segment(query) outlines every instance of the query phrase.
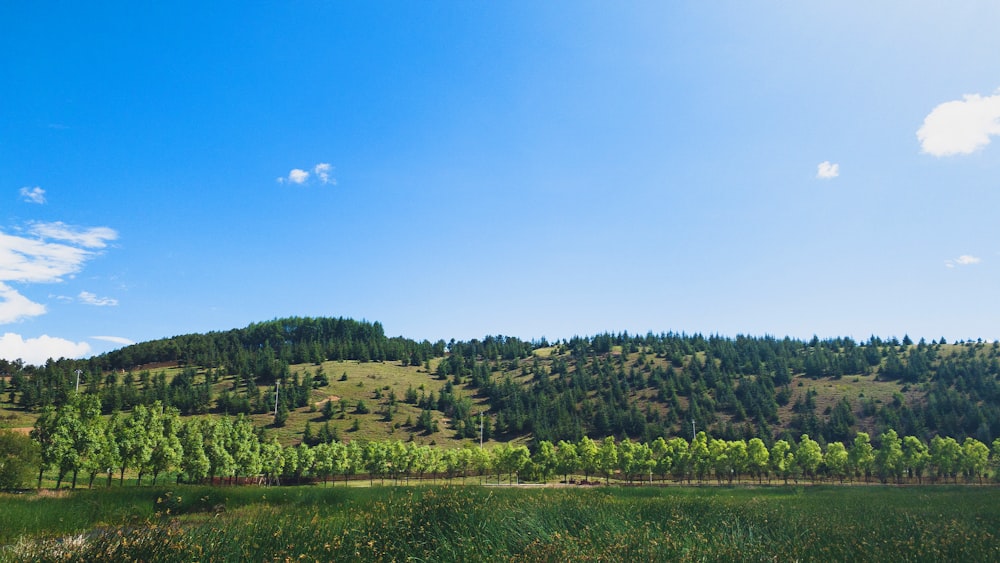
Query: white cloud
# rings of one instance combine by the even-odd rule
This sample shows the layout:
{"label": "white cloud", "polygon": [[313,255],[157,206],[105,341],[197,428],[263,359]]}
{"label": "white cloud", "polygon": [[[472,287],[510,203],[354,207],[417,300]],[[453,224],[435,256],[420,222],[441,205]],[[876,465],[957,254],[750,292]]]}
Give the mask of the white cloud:
{"label": "white cloud", "polygon": [[46,308],[43,304],[36,303],[28,299],[12,288],[4,283],[0,283],[0,324],[4,324],[16,322],[29,317],[39,316],[46,313]]}
{"label": "white cloud", "polygon": [[74,342],[64,339],[43,335],[37,338],[24,339],[21,335],[13,333],[5,333],[0,339],[0,357],[10,361],[21,359],[29,364],[40,365],[50,358],[57,359],[61,357],[70,358],[79,358],[89,355],[91,348],[86,342]]}
{"label": "white cloud", "polygon": [[[16,322],[25,318],[44,315],[47,307],[30,300],[5,282],[34,283],[56,283],[79,272],[86,262],[99,254],[98,250],[107,246],[107,242],[117,238],[117,232],[107,227],[83,228],[57,223],[34,223],[28,229],[31,236],[10,235],[0,231],[0,324]],[[113,304],[109,301],[93,296],[94,304]],[[85,295],[81,294],[80,299],[86,301]]]}
{"label": "white cloud", "polygon": [[118,306],[118,300],[113,298],[103,297],[98,297],[93,293],[85,291],[81,291],[78,296],[78,299],[85,304],[97,306]]}
{"label": "white cloud", "polygon": [[20,194],[24,200],[24,201],[33,203],[42,204],[46,203],[45,190],[36,185],[34,188],[24,187],[20,188]]}
{"label": "white cloud", "polygon": [[934,108],[925,118],[923,124],[917,133],[923,152],[939,157],[960,154],[969,154],[984,147],[990,143],[990,137],[1000,135],[1000,92],[990,96],[983,97],[978,94],[965,95],[962,100],[956,100],[943,103]]}
{"label": "white cloud", "polygon": [[113,336],[90,336],[91,339],[104,341],[125,346],[136,344],[133,340],[123,337]]}
{"label": "white cloud", "polygon": [[818,165],[817,170],[816,178],[821,179],[832,179],[839,176],[839,164],[828,161],[824,161]]}
{"label": "white cloud", "polygon": [[280,183],[290,183],[299,185],[303,184],[308,180],[310,173],[307,171],[296,168],[290,171],[287,177],[282,177],[277,180]]}
{"label": "white cloud", "polygon": [[331,176],[333,168],[331,164],[327,163],[318,163],[312,168],[312,172],[302,169],[297,168],[293,169],[284,177],[279,177],[276,181],[280,184],[290,184],[303,185],[308,183],[313,173],[318,182],[324,185],[328,184],[332,185],[336,185],[336,179]]}
{"label": "white cloud", "polygon": [[331,177],[332,167],[330,163],[319,163],[314,167],[314,171],[322,184],[331,184],[336,185],[336,179]]}
{"label": "white cloud", "polygon": [[962,255],[958,257],[959,258],[946,260],[945,263],[946,267],[951,268],[958,266],[964,266],[977,264],[981,262],[981,258],[975,256],[969,255]]}

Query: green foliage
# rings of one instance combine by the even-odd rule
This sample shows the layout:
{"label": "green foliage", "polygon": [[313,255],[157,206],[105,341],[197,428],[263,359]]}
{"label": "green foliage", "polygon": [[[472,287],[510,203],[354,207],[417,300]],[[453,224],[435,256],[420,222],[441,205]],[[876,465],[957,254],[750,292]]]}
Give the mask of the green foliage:
{"label": "green foliage", "polygon": [[0,430],[0,490],[11,490],[24,488],[31,478],[40,461],[40,457],[38,444],[31,440],[28,436],[8,430]]}

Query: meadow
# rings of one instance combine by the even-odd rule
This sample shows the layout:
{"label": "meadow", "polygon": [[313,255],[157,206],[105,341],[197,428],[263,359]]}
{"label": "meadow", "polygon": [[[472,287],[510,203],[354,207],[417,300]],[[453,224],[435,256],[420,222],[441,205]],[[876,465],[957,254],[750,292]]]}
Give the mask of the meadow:
{"label": "meadow", "polygon": [[982,561],[999,559],[1000,488],[967,486],[901,487],[870,486],[744,487],[539,487],[535,488],[427,485],[408,487],[152,487],[66,492],[50,495],[8,495],[0,499],[0,561],[263,561],[267,560],[462,561],[744,561],[779,560]]}

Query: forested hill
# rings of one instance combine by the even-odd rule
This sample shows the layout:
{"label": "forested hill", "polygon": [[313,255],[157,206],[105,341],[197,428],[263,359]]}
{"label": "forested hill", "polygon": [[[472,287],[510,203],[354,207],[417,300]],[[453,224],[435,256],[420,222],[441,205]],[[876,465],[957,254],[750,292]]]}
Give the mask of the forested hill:
{"label": "forested hill", "polygon": [[[80,377],[80,392],[99,395],[105,414],[159,401],[186,414],[219,413],[256,415],[262,424],[274,408],[275,384],[287,390],[280,398],[279,411],[291,415],[285,439],[309,438],[306,420],[324,422],[328,432],[356,431],[355,436],[388,436],[400,431],[429,440],[478,438],[481,412],[486,439],[575,440],[609,435],[651,441],[660,436],[689,435],[695,428],[725,439],[760,437],[767,442],[807,434],[822,441],[846,441],[859,429],[878,435],[887,428],[928,440],[936,433],[961,439],[970,436],[988,444],[1000,434],[1000,344],[977,341],[954,343],[871,338],[863,343],[847,338],[801,340],[770,337],[608,333],[550,343],[501,336],[458,342],[419,342],[401,337],[386,337],[380,323],[338,318],[286,318],[223,332],[186,335],[138,344],[86,360],[55,360],[38,367],[0,360],[0,408],[16,409],[20,417],[66,401]],[[320,418],[307,413],[326,408]],[[275,416],[274,427],[286,424]]]}
{"label": "forested hill", "polygon": [[144,364],[177,362],[209,368],[226,367],[229,373],[253,372],[261,383],[274,381],[276,363],[291,364],[315,363],[327,360],[394,361],[402,360],[422,362],[445,353],[445,343],[416,342],[402,337],[387,338],[381,324],[342,318],[312,318],[293,317],[252,324],[243,329],[178,336],[133,345],[96,357],[90,364],[100,370],[129,370]]}

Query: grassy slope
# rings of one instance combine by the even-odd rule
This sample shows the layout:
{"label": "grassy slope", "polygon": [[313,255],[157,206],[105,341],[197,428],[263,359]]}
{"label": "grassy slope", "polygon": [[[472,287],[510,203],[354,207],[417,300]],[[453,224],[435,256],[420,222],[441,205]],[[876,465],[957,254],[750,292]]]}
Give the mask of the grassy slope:
{"label": "grassy slope", "polygon": [[[421,366],[404,366],[397,362],[384,362],[330,361],[321,365],[330,381],[329,385],[313,390],[310,400],[316,411],[309,407],[293,410],[283,428],[272,428],[272,415],[252,415],[256,424],[268,427],[284,445],[300,441],[307,420],[312,423],[313,431],[317,432],[324,421],[320,412],[324,401],[346,399],[352,406],[342,415],[338,413],[331,421],[343,440],[360,439],[382,440],[387,439],[413,440],[423,444],[433,443],[444,447],[460,446],[462,441],[453,439],[454,433],[441,412],[435,413],[440,430],[432,434],[425,434],[405,425],[408,418],[414,423],[420,413],[419,407],[403,403],[406,390],[411,386],[419,391],[439,393],[445,382],[432,374],[439,360],[433,360],[430,374]],[[828,378],[812,379],[797,374],[791,382],[792,398],[787,405],[778,409],[782,424],[786,426],[792,417],[791,407],[811,389],[816,391],[817,416],[824,418],[828,408],[832,408],[842,397],[848,397],[858,415],[862,397],[879,403],[891,402],[896,394],[901,394],[909,405],[921,401],[923,385],[905,386],[895,381],[879,381],[875,375],[846,375],[838,379]],[[33,425],[36,415],[22,411],[9,402],[9,393],[0,393],[0,428],[28,429]],[[667,361],[647,353],[645,366],[638,364],[639,354],[632,354],[626,358],[626,370],[633,366],[640,371],[656,365],[666,366]],[[391,422],[385,422],[380,408],[390,390],[394,391],[397,399],[398,411]],[[653,401],[653,408],[662,411],[666,408],[655,401],[655,390],[643,389],[631,394],[641,410],[645,409],[647,401]],[[545,366],[558,357],[568,358],[566,352],[556,347],[537,349],[534,356]],[[509,376],[527,385],[531,378],[517,370],[495,372],[495,377]],[[460,395],[472,397],[477,409],[488,406],[465,386],[458,386],[455,391]],[[292,365],[292,371],[301,377],[316,370],[317,366],[310,364]],[[174,366],[155,366],[153,373],[165,372],[168,380],[181,370]],[[353,405],[363,399],[370,410],[369,414],[355,414]],[[941,356],[961,352],[965,347],[945,345]],[[225,378],[213,388],[217,392],[232,385],[232,378]],[[858,430],[871,431],[869,421],[858,416]],[[354,419],[358,419],[360,430],[350,431]],[[375,400],[374,394],[376,388],[383,393],[382,400]],[[273,394],[273,388],[262,388],[264,394]],[[726,421],[729,415],[719,414],[720,421]],[[620,349],[615,349],[611,356],[620,355]],[[346,374],[346,381],[340,381],[341,374]],[[501,362],[502,369],[508,367],[505,362]]]}

